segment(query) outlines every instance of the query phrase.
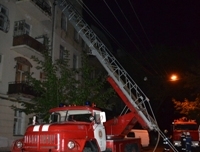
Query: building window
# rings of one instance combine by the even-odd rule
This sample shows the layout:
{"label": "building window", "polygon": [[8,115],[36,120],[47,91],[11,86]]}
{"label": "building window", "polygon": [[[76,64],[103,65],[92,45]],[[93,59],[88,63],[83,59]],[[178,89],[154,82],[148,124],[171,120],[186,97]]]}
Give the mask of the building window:
{"label": "building window", "polygon": [[77,69],[78,67],[78,56],[74,54],[73,57],[73,69]]}
{"label": "building window", "polygon": [[8,9],[4,6],[0,4],[0,13],[2,13],[4,15],[8,16]]}
{"label": "building window", "polygon": [[64,52],[65,48],[61,45],[60,46],[60,50],[59,59],[63,60],[64,58]]}
{"label": "building window", "polygon": [[74,30],[74,40],[77,42],[79,42],[79,35],[77,31],[76,30],[75,28]]}
{"label": "building window", "polygon": [[88,51],[89,49],[89,48],[84,40],[82,38],[82,50],[84,51]]}
{"label": "building window", "polygon": [[15,81],[18,83],[25,82],[26,80],[26,72],[30,72],[30,67],[21,63],[17,63],[16,73],[16,77]]}
{"label": "building window", "polygon": [[30,72],[30,68],[32,67],[31,63],[26,59],[21,57],[18,57],[14,59],[17,61],[16,65],[16,69],[15,82],[18,83],[25,82],[26,80],[26,72]]}
{"label": "building window", "polygon": [[14,24],[14,36],[18,36],[23,35],[25,34],[30,35],[30,25],[25,22],[25,20],[20,20],[22,21],[16,21]]}
{"label": "building window", "polygon": [[7,33],[9,29],[10,23],[8,16],[8,9],[4,6],[0,4],[0,30],[1,30]]}
{"label": "building window", "polygon": [[68,21],[67,23],[67,17],[63,14],[65,13],[62,13],[61,18],[61,29],[64,29],[62,30],[67,31],[67,25]]}
{"label": "building window", "polygon": [[24,133],[25,119],[25,113],[20,110],[21,109],[16,109],[14,112],[14,122],[13,131],[13,135],[23,135]]}
{"label": "building window", "polygon": [[46,76],[44,72],[40,72],[40,81],[42,81],[42,82],[46,80]]}

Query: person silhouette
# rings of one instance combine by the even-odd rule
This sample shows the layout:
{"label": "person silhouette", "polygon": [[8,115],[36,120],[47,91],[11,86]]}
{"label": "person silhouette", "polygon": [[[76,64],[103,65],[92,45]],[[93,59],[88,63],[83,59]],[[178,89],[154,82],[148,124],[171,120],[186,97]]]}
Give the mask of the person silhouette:
{"label": "person silhouette", "polygon": [[182,152],[185,152],[186,150],[186,133],[184,132],[182,132],[180,139],[181,137],[181,148]]}
{"label": "person silhouette", "polygon": [[192,143],[192,139],[189,132],[187,132],[186,135],[186,152],[191,152]]}
{"label": "person silhouette", "polygon": [[168,132],[168,130],[164,130],[165,137],[164,137],[163,141],[163,145],[164,147],[163,152],[170,152],[170,148],[169,144],[170,140],[169,142],[170,138],[170,136]]}

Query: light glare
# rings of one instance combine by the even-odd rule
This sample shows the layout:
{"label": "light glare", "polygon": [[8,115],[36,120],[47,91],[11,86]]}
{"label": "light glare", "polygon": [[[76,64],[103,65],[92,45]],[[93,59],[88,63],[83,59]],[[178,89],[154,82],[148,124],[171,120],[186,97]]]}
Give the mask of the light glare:
{"label": "light glare", "polygon": [[178,78],[177,75],[172,75],[171,77],[171,81],[175,81],[179,79]]}

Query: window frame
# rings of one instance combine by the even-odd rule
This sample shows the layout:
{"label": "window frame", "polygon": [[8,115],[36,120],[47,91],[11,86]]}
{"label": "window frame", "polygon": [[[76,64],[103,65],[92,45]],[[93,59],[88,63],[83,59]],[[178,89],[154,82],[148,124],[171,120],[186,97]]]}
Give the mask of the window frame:
{"label": "window frame", "polygon": [[15,81],[19,83],[24,82],[28,79],[26,79],[26,74],[24,73],[29,72],[30,72],[31,67],[25,64],[23,64],[19,62],[16,63],[17,67],[16,65]]}
{"label": "window frame", "polygon": [[62,45],[60,45],[59,55],[59,59],[62,60],[64,59],[64,55],[65,47]]}
{"label": "window frame", "polygon": [[78,43],[79,43],[80,37],[78,33],[74,27],[74,40]]}
{"label": "window frame", "polygon": [[30,35],[31,29],[31,25],[28,24],[28,22],[27,24],[25,20],[21,20],[19,21],[15,21],[14,24],[14,36],[26,35],[24,34],[29,35]]}
{"label": "window frame", "polygon": [[9,12],[8,8],[0,4],[0,30],[1,30],[7,33],[9,29],[10,23],[9,19],[8,18]]}
{"label": "window frame", "polygon": [[24,128],[25,124],[25,113],[20,109],[15,109],[14,111],[14,115],[13,130],[13,136],[23,136],[24,134],[24,130],[25,132]]}
{"label": "window frame", "polygon": [[78,67],[78,56],[75,54],[73,54],[73,69],[77,69]]}

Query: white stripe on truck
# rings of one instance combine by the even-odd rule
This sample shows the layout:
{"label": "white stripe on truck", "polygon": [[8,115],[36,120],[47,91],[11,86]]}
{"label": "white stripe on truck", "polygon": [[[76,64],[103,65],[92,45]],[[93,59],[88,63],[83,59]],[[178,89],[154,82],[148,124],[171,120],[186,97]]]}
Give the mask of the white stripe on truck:
{"label": "white stripe on truck", "polygon": [[42,126],[42,131],[48,131],[49,130],[49,126],[51,125],[47,124],[46,125],[35,125],[33,128],[33,132],[38,132],[40,128],[40,126]]}

